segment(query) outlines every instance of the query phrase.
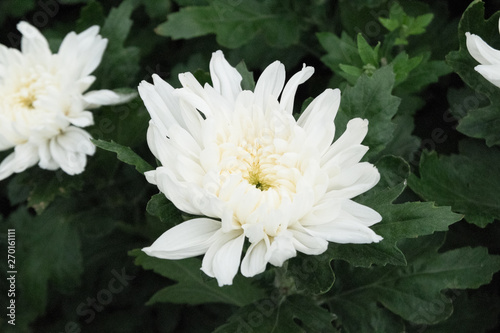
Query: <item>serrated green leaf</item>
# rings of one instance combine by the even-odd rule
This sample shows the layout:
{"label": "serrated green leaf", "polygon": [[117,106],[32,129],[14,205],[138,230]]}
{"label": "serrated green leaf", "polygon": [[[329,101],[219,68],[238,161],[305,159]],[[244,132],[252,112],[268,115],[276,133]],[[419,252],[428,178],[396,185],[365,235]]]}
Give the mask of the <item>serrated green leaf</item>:
{"label": "serrated green leaf", "polygon": [[187,39],[215,33],[218,43],[223,46],[231,48],[236,48],[246,44],[259,34],[263,35],[269,45],[276,47],[285,47],[298,43],[300,35],[300,25],[298,20],[292,12],[287,13],[281,5],[279,13],[270,3],[265,3],[254,0],[249,0],[242,2],[235,3],[224,1],[211,1],[208,6],[184,7],[178,12],[169,15],[167,21],[156,28],[156,32],[163,36],[168,36],[174,39]]}
{"label": "serrated green leaf", "polygon": [[331,323],[335,316],[319,306],[310,298],[300,295],[293,295],[288,297],[282,302],[274,298],[264,299],[239,309],[237,313],[230,317],[227,323],[214,331],[214,333],[230,333],[248,331],[253,332],[280,333],[336,333],[337,331]]}
{"label": "serrated green leaf", "polygon": [[321,61],[330,68],[334,72],[339,71],[339,64],[349,64],[358,67],[362,67],[362,62],[354,40],[345,33],[342,33],[340,38],[332,33],[326,32],[316,33],[316,35],[321,45],[327,52],[327,54],[321,57]]}
{"label": "serrated green leaf", "polygon": [[370,64],[376,67],[380,66],[379,65],[379,59],[377,51],[380,46],[380,41],[375,48],[372,48],[364,38],[360,32],[357,36],[357,45],[360,57],[362,60],[364,64]]}
{"label": "serrated green leaf", "polygon": [[335,277],[332,269],[330,263],[332,259],[327,256],[312,256],[299,253],[296,257],[289,260],[286,273],[288,277],[292,278],[295,283],[296,288],[300,291],[306,291],[315,295],[325,294],[332,287],[335,280]]}
{"label": "serrated green leaf", "polygon": [[163,193],[159,193],[152,196],[150,200],[147,205],[146,209],[148,213],[159,218],[163,222],[168,223],[171,227],[178,223],[183,221],[179,210],[175,207],[173,203],[167,199]]}
{"label": "serrated green leaf", "polygon": [[[419,324],[435,324],[448,318],[452,312],[451,299],[441,292],[447,289],[459,289],[476,288],[491,281],[493,274],[500,269],[500,256],[489,255],[487,248],[461,248],[439,254],[438,250],[442,243],[443,237],[439,235],[405,241],[402,247],[408,259],[408,265],[404,267],[394,267],[363,269],[356,268],[350,269],[344,265],[339,266],[335,271],[342,283],[331,298],[332,308],[338,307],[347,302],[356,304],[360,307],[378,302],[392,312],[411,322]],[[342,322],[349,323],[356,321],[367,321],[356,313],[349,312],[344,314],[341,318]],[[440,306],[440,311],[435,310],[436,304]]]}
{"label": "serrated green leaf", "polygon": [[96,140],[92,139],[91,141],[98,147],[108,151],[116,153],[119,160],[128,164],[135,166],[136,170],[142,173],[154,169],[151,165],[144,160],[131,149],[131,148],[123,146],[117,143],[112,141],[110,142],[102,140]]}
{"label": "serrated green leaf", "polygon": [[[484,20],[484,2],[477,0],[471,3],[464,13],[459,24],[458,34],[460,46],[458,51],[452,51],[445,57],[448,63],[467,85],[485,95],[490,99],[491,103],[489,106],[482,108],[476,108],[469,110],[468,114],[460,121],[457,130],[471,137],[476,138],[485,139],[488,146],[496,145],[500,145],[500,132],[498,129],[500,122],[500,94],[498,94],[498,88],[485,79],[485,78],[473,69],[478,63],[469,53],[466,46],[466,40],[465,33],[468,32],[478,35],[489,45],[498,49],[500,38],[498,32],[498,21],[500,16],[500,12],[495,13],[488,20]],[[482,98],[475,98],[476,105],[480,104]]]}
{"label": "serrated green leaf", "polygon": [[391,94],[395,80],[394,74],[391,66],[385,66],[375,71],[371,77],[364,75],[361,76],[353,87],[348,87],[343,91],[341,102],[340,111],[335,119],[336,130],[337,136],[345,130],[347,122],[351,119],[358,117],[368,119],[369,123],[369,132],[362,143],[370,147],[365,157],[368,161],[372,157],[377,155],[391,140],[396,126],[391,121],[398,109],[400,98],[396,97]]}
{"label": "serrated green leaf", "polygon": [[465,218],[468,222],[484,227],[495,219],[500,219],[500,202],[497,191],[500,186],[500,178],[497,170],[491,166],[500,164],[500,149],[494,148],[489,149],[477,142],[471,141],[461,141],[460,146],[460,155],[440,156],[435,152],[422,154],[419,171],[420,178],[413,174],[409,179],[410,188],[422,197],[428,200],[434,200],[441,205],[451,205],[454,211],[465,214]]}
{"label": "serrated green leaf", "polygon": [[201,260],[197,258],[192,258],[180,260],[168,260],[151,257],[138,249],[129,252],[129,255],[136,257],[135,261],[136,265],[140,265],[145,269],[151,269],[155,272],[178,282],[179,283],[164,288],[151,297],[147,304],[153,304],[157,302],[165,302],[183,304],[224,303],[243,306],[263,297],[264,295],[263,290],[253,285],[250,280],[240,275],[236,276],[232,285],[219,287],[215,279],[205,281],[200,270],[201,264]]}

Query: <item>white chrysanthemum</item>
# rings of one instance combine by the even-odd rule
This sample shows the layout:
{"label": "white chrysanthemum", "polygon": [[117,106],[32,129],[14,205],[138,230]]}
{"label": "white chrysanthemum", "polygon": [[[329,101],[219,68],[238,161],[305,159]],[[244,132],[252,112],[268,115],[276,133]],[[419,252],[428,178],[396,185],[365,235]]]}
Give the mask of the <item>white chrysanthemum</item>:
{"label": "white chrysanthemum", "polygon": [[154,85],[142,81],[139,92],[152,118],[148,132],[148,145],[163,166],[146,173],[147,180],[155,185],[181,210],[191,214],[205,216],[184,222],[167,231],[149,247],[143,249],[148,255],[168,259],[180,259],[205,254],[201,268],[207,275],[215,277],[220,285],[231,284],[239,266],[245,239],[249,240],[249,246],[241,263],[241,273],[246,276],[253,276],[264,271],[267,263],[280,266],[299,251],[311,255],[322,254],[327,248],[328,242],[347,243],[370,243],[382,240],[368,227],[382,220],[381,216],[372,209],[354,202],[352,198],[372,188],[379,181],[379,173],[372,164],[359,161],[369,148],[360,144],[367,133],[368,121],[357,118],[351,120],[342,136],[332,144],[335,130],[334,121],[340,102],[340,90],[328,89],[316,98],[296,121],[292,114],[296,88],[313,74],[313,67],[305,67],[285,84],[285,68],[278,60],[266,68],[257,82],[254,91],[242,90],[240,83],[243,77],[225,60],[222,51],[214,52],[210,65],[210,71],[213,84],[202,87],[190,72],[179,75],[183,88],[175,89],[154,74]]}
{"label": "white chrysanthemum", "polygon": [[[500,88],[500,51],[495,49],[490,46],[479,36],[466,32],[466,46],[471,56],[481,64],[473,68],[487,80],[496,86]],[[500,19],[499,21],[499,32],[500,30]]]}
{"label": "white chrysanthemum", "polygon": [[42,168],[52,170],[60,168],[69,175],[81,173],[86,166],[86,155],[93,155],[96,147],[89,141],[90,135],[80,127],[93,125],[93,114],[87,110],[103,105],[109,105],[124,102],[130,99],[133,95],[119,95],[109,90],[93,91],[83,94],[96,79],[91,74],[99,64],[108,41],[99,35],[99,27],[94,26],[79,34],[72,32],[65,37],[57,54],[52,54],[47,41],[37,29],[26,22],[20,22],[17,27],[22,34],[21,51],[0,44],[0,151],[14,148],[13,152],[3,160],[0,166],[0,181],[15,173],[21,172],[37,163]]}

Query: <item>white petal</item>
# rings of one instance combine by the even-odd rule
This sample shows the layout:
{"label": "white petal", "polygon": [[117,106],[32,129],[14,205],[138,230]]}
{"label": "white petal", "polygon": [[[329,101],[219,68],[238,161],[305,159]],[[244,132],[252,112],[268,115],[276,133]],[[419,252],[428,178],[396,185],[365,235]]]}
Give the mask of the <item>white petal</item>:
{"label": "white petal", "polygon": [[61,168],[65,172],[70,175],[74,175],[83,172],[87,160],[86,155],[93,155],[95,152],[95,146],[90,141],[90,135],[85,131],[79,128],[73,127],[69,127],[66,131],[50,140],[49,149],[53,159]]}
{"label": "white petal", "polygon": [[256,83],[254,91],[255,97],[255,104],[259,107],[265,112],[267,104],[269,98],[276,100],[282,91],[285,82],[285,78],[286,74],[284,65],[278,61],[276,61],[266,67]]}
{"label": "white petal", "polygon": [[7,156],[0,164],[0,181],[8,177],[14,173],[19,173],[34,165],[38,162],[39,158],[36,146],[28,143],[27,144],[23,144],[15,146],[14,152]]}
{"label": "white petal", "polygon": [[478,73],[479,73],[486,79],[493,84],[498,87],[500,87],[500,64],[495,64],[497,65],[479,65],[474,68]]}
{"label": "white petal", "polygon": [[381,215],[377,212],[371,208],[364,205],[362,205],[351,200],[347,200],[342,203],[342,210],[347,213],[361,223],[366,226],[370,226],[381,221],[382,219]]}
{"label": "white petal", "polygon": [[318,237],[321,237],[331,242],[339,243],[343,244],[350,243],[360,244],[378,242],[383,239],[372,230],[358,221],[354,218],[345,217],[343,218],[339,218],[332,222],[327,224],[311,226],[307,228],[312,234]]}
{"label": "white petal", "polygon": [[491,47],[480,37],[474,34],[470,34],[469,32],[466,32],[466,45],[469,52],[473,58],[481,64],[485,65],[500,64],[500,51],[496,50]]}
{"label": "white petal", "polygon": [[315,235],[311,235],[308,228],[304,228],[299,224],[295,224],[292,228],[288,229],[293,233],[293,242],[296,250],[309,255],[317,255],[322,253],[326,251],[328,247],[328,242],[322,237]]}
{"label": "white petal", "polygon": [[294,113],[293,112],[293,108],[295,96],[298,86],[303,83],[307,80],[312,76],[314,72],[314,68],[309,66],[304,65],[301,71],[292,76],[285,86],[282,95],[280,99],[280,106],[290,114]]}
{"label": "white petal", "polygon": [[342,170],[340,174],[329,180],[328,192],[332,191],[340,198],[344,198],[349,199],[367,191],[377,184],[380,179],[380,175],[377,169],[369,163],[363,162],[355,165],[348,169]]}
{"label": "white petal", "polygon": [[306,131],[308,142],[311,146],[318,147],[321,156],[331,144],[335,135],[335,130],[334,119],[337,113],[340,103],[340,89],[327,89],[310,103],[296,123]]}
{"label": "white petal", "polygon": [[238,71],[228,63],[223,54],[220,50],[213,53],[210,63],[210,73],[213,85],[216,91],[217,91],[224,97],[231,101],[235,101],[237,96],[241,91],[241,87],[240,85],[242,78]]}
{"label": "white petal", "polygon": [[103,90],[91,91],[87,93],[83,96],[84,101],[89,104],[88,108],[93,108],[98,107],[102,105],[113,105],[118,104],[125,103],[136,97],[136,93],[123,94],[119,94],[110,90],[104,89]]}
{"label": "white petal", "polygon": [[359,145],[365,137],[368,131],[368,121],[360,118],[355,118],[350,120],[347,124],[345,132],[331,145],[323,156],[321,161],[323,165],[339,154],[343,151],[350,148],[355,145]]}
{"label": "white petal", "polygon": [[201,269],[209,276],[214,277],[217,279],[219,286],[227,285],[231,285],[234,278],[238,270],[245,237],[241,231],[234,231],[227,233],[219,233],[216,241],[209,248],[204,256]]}
{"label": "white petal", "polygon": [[281,267],[285,261],[291,258],[296,256],[296,249],[294,245],[293,233],[287,230],[282,232],[273,240],[269,249],[270,255],[269,262],[275,266]]}
{"label": "white petal", "polygon": [[265,271],[266,266],[268,262],[267,254],[268,246],[265,240],[261,240],[260,242],[251,244],[246,252],[245,256],[242,261],[241,266],[241,274],[247,277],[251,277],[261,273]]}
{"label": "white petal", "polygon": [[67,117],[70,123],[78,127],[86,127],[94,124],[93,115],[91,112],[87,111],[82,111],[75,115],[68,115]]}
{"label": "white petal", "polygon": [[168,230],[164,233],[150,246],[142,249],[148,255],[164,259],[181,259],[198,256],[205,253],[211,244],[215,241],[214,236],[216,232],[220,229],[221,222],[206,218],[197,218],[186,221]]}
{"label": "white petal", "polygon": [[39,60],[46,61],[50,58],[51,52],[47,41],[45,37],[35,27],[28,23],[24,21],[18,23],[17,28],[23,35],[21,43],[21,49],[24,54],[30,54],[35,55]]}

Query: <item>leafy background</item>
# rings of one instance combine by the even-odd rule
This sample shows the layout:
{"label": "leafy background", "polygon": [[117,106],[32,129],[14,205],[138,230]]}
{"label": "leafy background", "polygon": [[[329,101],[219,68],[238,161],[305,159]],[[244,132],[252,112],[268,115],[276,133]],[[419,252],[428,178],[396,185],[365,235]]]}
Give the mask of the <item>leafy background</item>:
{"label": "leafy background", "polygon": [[[178,87],[177,73],[192,70],[200,81],[207,81],[208,62],[213,51],[222,49],[231,63],[238,66],[249,88],[266,65],[277,59],[284,63],[290,76],[305,63],[316,67],[315,75],[298,90],[297,110],[329,86],[342,88],[341,111],[335,120],[340,134],[351,117],[369,118],[371,128],[364,142],[370,149],[365,159],[377,165],[383,177],[377,186],[355,200],[379,210],[384,220],[372,228],[385,239],[378,244],[356,245],[331,244],[327,252],[318,256],[298,255],[281,268],[273,268],[250,280],[239,275],[232,286],[221,287],[199,271],[200,258],[172,261],[154,259],[139,251],[166,230],[187,218],[140,175],[157,164],[144,141],[149,117],[139,98],[125,105],[104,107],[94,111],[95,125],[89,129],[99,149],[82,175],[71,177],[61,172],[49,172],[35,167],[0,182],[0,240],[2,253],[7,253],[7,229],[16,228],[16,327],[7,324],[5,314],[0,317],[1,332],[444,332],[494,332],[500,311],[498,288],[500,221],[500,95],[497,89],[472,69],[477,63],[466,53],[464,32],[470,31],[500,49],[498,22],[500,1],[316,0],[306,2],[298,0],[129,0],[121,1],[51,0],[0,1],[1,44],[19,48],[20,36],[14,27],[22,19],[40,27],[55,52],[66,33],[98,24],[109,43],[93,88],[135,88],[141,80],[149,80],[153,72]],[[1,307],[7,306],[7,279],[0,279]],[[0,260],[1,274],[7,271],[7,260]],[[9,152],[0,152],[1,160]]]}

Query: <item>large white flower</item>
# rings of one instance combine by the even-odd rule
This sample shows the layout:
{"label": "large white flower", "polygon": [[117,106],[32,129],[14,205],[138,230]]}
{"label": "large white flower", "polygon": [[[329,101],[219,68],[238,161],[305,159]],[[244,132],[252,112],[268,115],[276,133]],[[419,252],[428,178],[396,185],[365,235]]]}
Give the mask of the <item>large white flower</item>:
{"label": "large white flower", "polygon": [[0,44],[0,151],[14,148],[13,152],[4,159],[0,165],[0,181],[15,173],[21,172],[37,163],[42,168],[52,170],[60,168],[69,175],[81,173],[86,165],[86,156],[94,154],[95,147],[89,140],[90,134],[80,128],[93,125],[93,115],[89,110],[96,107],[124,102],[130,99],[131,95],[120,95],[108,90],[93,91],[83,94],[94,81],[95,77],[90,75],[99,64],[108,41],[98,35],[99,29],[96,25],[78,34],[71,32],[64,39],[57,54],[52,54],[47,41],[37,29],[26,22],[20,22],[17,27],[22,34],[21,51]]}
{"label": "large white flower", "polygon": [[[467,31],[466,34],[466,45],[469,52],[474,59],[481,64],[474,67],[474,69],[482,75],[486,79],[497,87],[500,87],[500,51],[495,49],[490,46],[480,37]],[[499,21],[499,32],[500,30],[500,19]]]}
{"label": "large white flower", "polygon": [[152,118],[148,131],[148,145],[163,166],[146,173],[147,180],[155,185],[182,211],[203,217],[191,219],[168,230],[149,247],[143,249],[148,255],[168,259],[180,259],[205,254],[201,268],[206,274],[217,279],[220,286],[230,284],[238,270],[245,240],[250,244],[241,263],[241,273],[246,276],[253,276],[264,271],[267,263],[280,266],[299,251],[311,255],[322,254],[327,248],[328,242],[347,243],[370,243],[382,240],[368,227],[382,220],[381,216],[372,209],[354,202],[352,198],[372,188],[379,181],[379,173],[372,164],[359,161],[369,148],[360,144],[367,133],[368,121],[358,118],[350,120],[342,136],[332,144],[335,130],[334,121],[340,102],[340,90],[327,89],[310,104],[296,122],[292,114],[294,98],[298,86],[313,74],[313,67],[305,67],[291,78],[285,86],[285,68],[278,60],[266,68],[257,82],[254,91],[242,90],[240,84],[242,77],[225,59],[221,51],[213,53],[210,70],[213,86],[207,84],[202,87],[190,72],[178,75],[183,88],[175,89],[154,74],[154,85],[143,81],[139,87],[139,92]]}

